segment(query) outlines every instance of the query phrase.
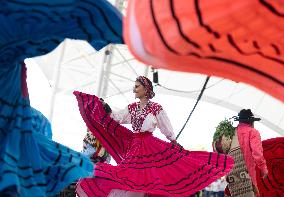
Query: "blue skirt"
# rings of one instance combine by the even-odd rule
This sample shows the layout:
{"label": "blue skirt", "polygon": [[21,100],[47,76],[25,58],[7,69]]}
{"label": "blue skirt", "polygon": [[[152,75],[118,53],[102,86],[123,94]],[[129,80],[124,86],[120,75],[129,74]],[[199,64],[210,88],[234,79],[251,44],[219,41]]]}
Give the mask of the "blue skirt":
{"label": "blue skirt", "polygon": [[[47,136],[51,134],[49,123],[45,123],[47,119],[37,113],[30,107],[28,97],[24,98],[21,94],[17,94],[12,90],[21,90],[20,81],[20,77],[15,77],[12,83],[9,83],[15,87],[5,94],[2,91],[0,101],[1,105],[0,126],[0,141],[1,147],[0,158],[0,191],[13,186],[17,189],[16,192],[21,196],[53,196],[72,182],[84,177],[92,176],[93,169],[93,165],[90,160],[81,154],[67,147],[53,141]],[[6,74],[7,78],[24,69],[21,65]],[[4,97],[13,93],[14,97],[8,99]]]}
{"label": "blue skirt", "polygon": [[51,51],[66,38],[86,40],[96,49],[98,50],[110,43],[122,43],[122,15],[106,1],[102,0],[58,0],[54,1],[36,0],[1,1],[0,12],[0,94],[0,195],[11,189],[20,196],[54,196],[69,184],[83,177],[93,176],[93,164],[88,158],[79,153],[51,140],[51,132],[49,123],[43,115],[36,112],[30,105],[27,88],[25,67],[22,63],[24,59],[46,54]]}

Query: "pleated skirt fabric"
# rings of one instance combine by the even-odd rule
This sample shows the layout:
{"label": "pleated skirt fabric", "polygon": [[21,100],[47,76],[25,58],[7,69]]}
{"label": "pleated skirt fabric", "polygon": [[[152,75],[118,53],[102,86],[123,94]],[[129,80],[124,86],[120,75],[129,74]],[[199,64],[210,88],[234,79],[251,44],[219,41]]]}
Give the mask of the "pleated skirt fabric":
{"label": "pleated skirt fabric", "polygon": [[256,173],[257,183],[260,194],[260,196],[269,197],[273,197],[284,196],[284,137],[276,137],[278,138],[273,138],[265,140],[262,142],[263,150],[263,154],[265,158],[267,164],[268,172],[268,176],[266,179],[262,179],[260,170],[256,167]]}
{"label": "pleated skirt fabric", "polygon": [[90,160],[79,153],[50,139],[49,121],[41,114],[37,113],[30,105],[25,82],[25,65],[19,65],[12,70],[8,70],[2,77],[8,80],[0,80],[2,90],[11,89],[8,91],[0,91],[0,101],[1,105],[0,112],[0,142],[1,146],[0,153],[0,196],[5,194],[1,193],[8,188],[14,188],[14,195],[23,196],[53,196],[59,192],[70,183],[83,177],[92,176],[93,166]]}

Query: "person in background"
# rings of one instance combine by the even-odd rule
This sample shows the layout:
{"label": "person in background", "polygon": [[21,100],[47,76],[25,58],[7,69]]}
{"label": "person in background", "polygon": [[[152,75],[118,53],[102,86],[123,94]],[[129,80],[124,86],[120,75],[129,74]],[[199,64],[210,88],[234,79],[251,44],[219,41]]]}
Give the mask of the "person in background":
{"label": "person in background", "polygon": [[224,192],[227,185],[226,178],[225,177],[221,177],[220,180],[219,189],[218,190],[217,197],[224,197]]}
{"label": "person in background", "polygon": [[211,197],[212,195],[212,184],[208,185],[208,186],[204,188],[203,192],[203,196],[206,197]]}
{"label": "person in background", "polygon": [[[83,143],[83,149],[82,153],[86,156],[90,158],[93,163],[95,164],[99,162],[104,162],[109,163],[111,159],[110,155],[109,154],[105,149],[97,138],[95,138],[95,137],[89,129],[87,129],[87,132],[84,138]],[[112,110],[108,104],[104,102],[105,101],[101,98],[99,99],[102,101],[104,109],[108,115],[110,115],[112,111]]]}
{"label": "person in background", "polygon": [[[256,172],[255,168],[256,166],[260,169],[262,178],[266,178],[268,174],[267,166],[265,159],[263,155],[263,150],[260,133],[254,127],[254,122],[262,119],[256,118],[250,109],[242,109],[235,118],[235,121],[240,121],[236,129],[236,133],[239,144],[240,149],[244,159],[248,174],[251,180],[253,189],[254,195],[258,195],[257,183],[256,178]],[[232,143],[231,150],[233,150],[234,146],[234,140]],[[239,173],[239,178],[243,178],[243,174]],[[230,175],[227,176],[230,182],[232,180]],[[229,182],[229,189],[231,183]]]}
{"label": "person in background", "polygon": [[[86,134],[83,140],[83,147],[82,154],[86,156],[91,160],[93,164],[97,164],[99,162],[104,162],[109,163],[111,159],[111,157],[99,141],[99,140],[95,138],[91,131],[87,130]],[[76,186],[77,182],[73,182],[67,187],[58,194],[57,197],[76,197]],[[110,107],[107,103],[104,103],[104,101],[102,98],[100,99],[104,105],[104,108],[107,114],[110,114],[112,111]]]}
{"label": "person in background", "polygon": [[235,162],[233,170],[228,174],[226,178],[228,183],[227,189],[225,189],[226,196],[243,197],[250,197],[257,196],[259,192],[257,188],[256,173],[255,167],[257,166],[260,170],[262,178],[266,178],[268,174],[267,166],[263,154],[263,149],[260,135],[258,131],[254,127],[254,122],[260,120],[260,118],[255,118],[253,114],[250,109],[242,109],[234,119],[236,121],[240,121],[236,128],[232,126],[232,122],[225,120],[221,121],[217,127],[213,139],[213,149],[220,153],[225,153],[233,157]]}
{"label": "person in background", "polygon": [[99,162],[104,162],[109,163],[111,158],[109,154],[102,145],[99,141],[99,140],[95,138],[93,134],[88,130],[87,129],[87,133],[83,141],[83,149],[82,153],[86,156],[90,158],[93,163],[95,164]]}
{"label": "person in background", "polygon": [[220,183],[220,179],[217,179],[217,180],[212,183],[211,182],[212,190],[212,196],[215,197],[219,197],[217,196],[218,194]]}

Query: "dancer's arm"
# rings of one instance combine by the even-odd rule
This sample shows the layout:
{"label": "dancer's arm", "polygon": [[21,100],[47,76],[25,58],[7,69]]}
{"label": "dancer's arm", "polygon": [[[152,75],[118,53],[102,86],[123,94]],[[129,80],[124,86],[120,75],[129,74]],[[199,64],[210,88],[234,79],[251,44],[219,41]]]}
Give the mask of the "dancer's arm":
{"label": "dancer's arm", "polygon": [[263,151],[261,139],[260,135],[258,131],[254,129],[252,129],[250,137],[251,138],[250,141],[252,151],[252,155],[255,162],[258,167],[261,171],[262,176],[265,177],[267,176],[268,172],[266,163],[265,159],[263,155]]}
{"label": "dancer's arm", "polygon": [[128,107],[125,107],[127,108],[114,112],[116,111],[112,111],[111,116],[110,114],[111,118],[112,118],[116,121],[121,124],[131,124],[131,116],[129,112]]}
{"label": "dancer's arm", "polygon": [[169,119],[165,111],[163,110],[162,110],[156,115],[157,121],[157,126],[160,130],[166,137],[169,140],[173,142],[175,142],[175,135],[173,131],[173,128]]}
{"label": "dancer's arm", "polygon": [[128,107],[127,107],[124,109],[117,111],[113,111],[107,103],[101,98],[99,99],[101,100],[105,110],[107,114],[109,114],[111,117],[112,118],[116,121],[121,124],[130,124],[131,122],[131,117],[129,113]]}

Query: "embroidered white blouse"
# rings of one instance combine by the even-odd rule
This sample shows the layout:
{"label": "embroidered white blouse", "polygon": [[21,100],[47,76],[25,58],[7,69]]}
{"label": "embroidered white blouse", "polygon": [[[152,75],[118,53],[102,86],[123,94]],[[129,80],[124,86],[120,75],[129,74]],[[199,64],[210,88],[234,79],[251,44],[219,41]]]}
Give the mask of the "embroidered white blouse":
{"label": "embroidered white blouse", "polygon": [[162,108],[162,106],[157,103],[151,102],[153,101],[148,101],[147,105],[142,109],[139,108],[140,104],[139,102],[133,103],[129,105],[124,109],[117,112],[112,112],[111,117],[119,123],[122,124],[132,124],[133,132],[135,133],[148,131],[149,132],[153,132],[157,126],[166,137],[167,139],[171,140],[175,140],[175,134],[174,134],[172,126],[168,117],[166,113]]}

